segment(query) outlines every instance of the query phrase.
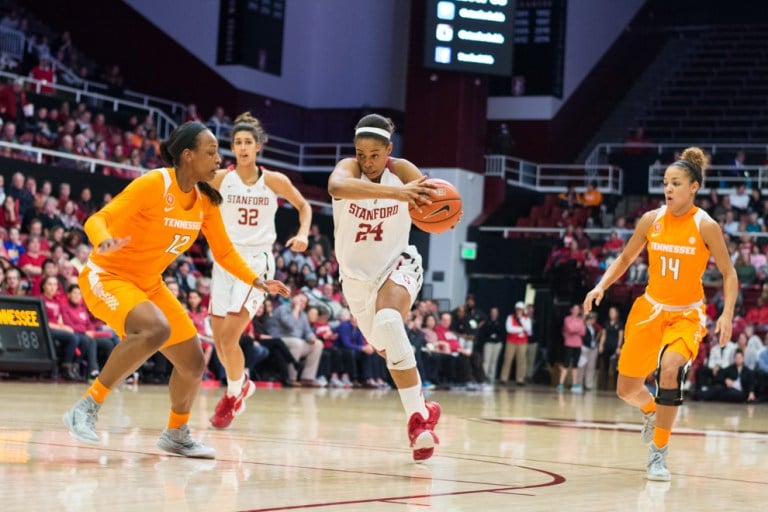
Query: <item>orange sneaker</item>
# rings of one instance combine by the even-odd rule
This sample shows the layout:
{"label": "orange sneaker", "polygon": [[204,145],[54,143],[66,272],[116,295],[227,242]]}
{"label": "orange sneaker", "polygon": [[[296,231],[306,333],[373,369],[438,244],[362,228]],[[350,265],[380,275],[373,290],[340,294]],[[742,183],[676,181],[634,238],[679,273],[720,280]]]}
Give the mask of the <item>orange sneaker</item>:
{"label": "orange sneaker", "polygon": [[436,402],[425,402],[429,417],[425,420],[420,413],[416,413],[412,414],[408,422],[408,433],[410,445],[413,449],[413,460],[418,461],[429,459],[433,455],[435,445],[439,444],[439,439],[434,430],[438,422],[441,412],[441,406]]}
{"label": "orange sneaker", "polygon": [[214,413],[209,420],[210,424],[215,428],[220,429],[225,429],[229,427],[236,416],[240,415],[246,408],[245,400],[255,393],[255,384],[249,379],[245,379],[239,395],[235,396],[231,396],[226,392],[217,404]]}

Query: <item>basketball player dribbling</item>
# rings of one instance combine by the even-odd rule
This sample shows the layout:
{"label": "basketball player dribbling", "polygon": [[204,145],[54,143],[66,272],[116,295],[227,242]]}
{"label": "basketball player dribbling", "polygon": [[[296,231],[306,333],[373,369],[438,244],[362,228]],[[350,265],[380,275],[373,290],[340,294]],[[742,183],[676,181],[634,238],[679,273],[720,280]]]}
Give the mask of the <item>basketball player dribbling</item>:
{"label": "basketball player dribbling", "polygon": [[[226,230],[236,249],[258,275],[271,279],[275,272],[273,245],[276,239],[275,218],[278,206],[278,196],[284,197],[298,212],[300,225],[297,234],[286,242],[286,246],[297,253],[307,250],[309,229],[312,219],[311,206],[285,175],[257,166],[256,156],[267,141],[267,136],[259,121],[246,112],[236,118],[232,132],[232,149],[236,157],[236,169],[220,171],[211,184],[219,191],[224,199],[220,208]],[[213,263],[211,291],[211,324],[217,353],[226,371],[227,379],[227,390],[216,406],[209,421],[214,428],[228,428],[236,416],[245,411],[245,400],[253,394],[256,385],[244,374],[245,359],[239,343],[241,335],[266,297],[264,293],[243,282],[222,267],[217,261]]]}
{"label": "basketball player dribbling", "polygon": [[177,127],[161,145],[161,155],[172,167],[153,170],[134,180],[104,208],[90,217],[85,225],[86,234],[96,248],[79,277],[83,297],[90,311],[117,332],[122,339],[115,347],[99,375],[80,400],[62,418],[71,435],[81,441],[95,443],[100,441],[95,425],[100,407],[114,386],[121,382],[154,353],[160,350],[174,366],[169,384],[171,409],[167,425],[156,445],[165,451],[187,457],[214,458],[214,450],[191,437],[188,424],[193,402],[198,392],[205,366],[201,344],[195,327],[186,311],[162,280],[164,270],[194,243],[202,229],[216,258],[227,270],[261,291],[288,296],[288,289],[282,282],[262,279],[235,250],[226,233],[218,206],[223,198],[207,183],[214,177],[221,161],[215,136],[200,122],[188,122]]}
{"label": "basketball player dribbling", "polygon": [[354,139],[357,158],[346,158],[338,162],[329,179],[328,192],[332,196],[336,255],[339,265],[341,286],[350,310],[367,340],[387,360],[387,366],[396,385],[408,420],[407,430],[414,460],[424,460],[431,457],[439,440],[434,430],[442,412],[437,402],[425,402],[413,350],[406,333],[404,322],[422,284],[423,272],[421,257],[414,246],[408,244],[411,222],[408,207],[429,204],[432,187],[424,183],[426,178],[410,161],[389,157],[392,150],[391,136],[395,128],[390,120],[376,114],[364,116],[357,124]]}
{"label": "basketball player dribbling", "polygon": [[[681,159],[668,166],[664,175],[665,205],[644,214],[638,222],[633,234],[620,255],[609,267],[595,288],[587,294],[583,304],[585,313],[589,312],[594,302],[599,305],[606,289],[622,275],[647,244],[649,268],[649,279],[645,294],[634,302],[625,326],[625,340],[619,359],[617,393],[627,403],[641,409],[644,415],[643,440],[648,444],[647,479],[668,482],[671,476],[667,466],[668,444],[678,407],[683,403],[683,387],[687,369],[698,353],[699,345],[706,332],[706,318],[701,279],[711,254],[723,276],[725,301],[723,311],[716,323],[720,346],[725,345],[731,338],[733,312],[738,290],[738,281],[720,226],[704,211],[694,206],[694,198],[702,183],[702,172],[705,162],[703,151],[691,146],[683,152]],[[655,400],[644,384],[646,377],[656,369],[656,389]]]}

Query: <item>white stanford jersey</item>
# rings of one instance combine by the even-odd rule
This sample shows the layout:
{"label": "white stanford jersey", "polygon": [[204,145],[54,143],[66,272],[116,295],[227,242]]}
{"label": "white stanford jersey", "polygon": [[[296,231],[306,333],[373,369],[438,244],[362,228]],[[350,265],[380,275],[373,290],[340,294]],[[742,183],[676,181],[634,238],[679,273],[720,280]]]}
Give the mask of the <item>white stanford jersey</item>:
{"label": "white stanford jersey", "polygon": [[278,206],[277,196],[265,183],[263,168],[260,177],[255,184],[248,186],[243,183],[236,171],[230,171],[224,176],[219,190],[223,198],[220,209],[226,230],[233,244],[238,248],[256,247],[263,248],[271,248],[276,239],[275,216]]}
{"label": "white stanford jersey", "polygon": [[[407,249],[411,224],[411,220],[408,210],[408,203],[390,199],[364,199],[360,200],[334,199],[333,206],[335,249],[341,275],[360,280],[376,280]],[[402,181],[388,169],[385,169],[380,180],[381,185],[403,186]],[[369,181],[365,175],[360,175],[362,180]]]}

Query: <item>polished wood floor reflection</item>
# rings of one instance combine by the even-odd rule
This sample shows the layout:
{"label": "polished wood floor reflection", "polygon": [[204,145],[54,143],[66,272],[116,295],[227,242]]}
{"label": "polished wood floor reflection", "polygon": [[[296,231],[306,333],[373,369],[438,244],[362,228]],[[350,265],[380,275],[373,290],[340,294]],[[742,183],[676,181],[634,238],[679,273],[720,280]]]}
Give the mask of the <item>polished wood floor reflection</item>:
{"label": "polished wood floor reflection", "polygon": [[758,510],[768,494],[768,404],[744,405],[689,403],[682,407],[668,462],[674,478],[670,484],[648,483],[644,477],[645,448],[639,440],[639,415],[609,393],[577,395],[536,387],[477,392],[432,392],[429,397],[439,401],[444,409],[438,430],[442,442],[434,458],[423,464],[413,463],[407,445],[405,421],[396,392],[353,390],[259,389],[248,403],[248,409],[227,432],[210,430],[206,420],[222,390],[203,389],[195,405],[191,423],[194,433],[217,449],[217,461],[190,460],[164,455],[153,445],[167,418],[168,403],[166,387],[141,385],[112,392],[101,412],[98,425],[104,439],[100,447],[77,444],[60,423],[63,412],[85,390],[83,385],[1,381],[0,386],[0,510],[7,511],[239,511],[243,510],[382,511],[451,511],[540,510],[597,511]]}

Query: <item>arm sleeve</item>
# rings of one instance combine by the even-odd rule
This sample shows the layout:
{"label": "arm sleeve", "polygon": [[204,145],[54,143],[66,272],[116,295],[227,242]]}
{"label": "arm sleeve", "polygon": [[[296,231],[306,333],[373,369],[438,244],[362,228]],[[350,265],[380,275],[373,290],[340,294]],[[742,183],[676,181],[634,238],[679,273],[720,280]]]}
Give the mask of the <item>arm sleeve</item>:
{"label": "arm sleeve", "polygon": [[145,201],[152,200],[157,196],[158,187],[156,173],[150,173],[132,181],[127,187],[100,210],[89,217],[84,226],[85,233],[93,246],[97,247],[106,240],[112,238],[108,227],[118,218],[131,218],[145,207]]}
{"label": "arm sleeve", "polygon": [[311,327],[305,314],[302,314],[300,318],[302,334],[302,339],[308,341],[314,339],[318,339]]}
{"label": "arm sleeve", "polygon": [[512,316],[511,315],[507,317],[506,325],[506,329],[509,334],[519,334],[523,333],[524,330],[522,326],[518,326],[514,324],[512,320]]}
{"label": "arm sleeve", "polygon": [[226,232],[220,212],[218,207],[210,203],[206,198],[207,206],[204,221],[202,226],[202,230],[208,242],[215,259],[223,268],[239,279],[251,285],[259,276],[252,270],[241,256],[235,249],[231,241]]}

